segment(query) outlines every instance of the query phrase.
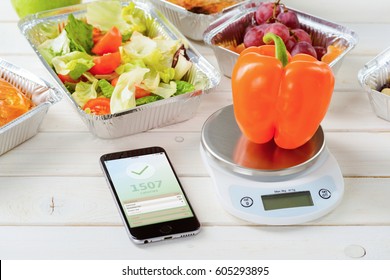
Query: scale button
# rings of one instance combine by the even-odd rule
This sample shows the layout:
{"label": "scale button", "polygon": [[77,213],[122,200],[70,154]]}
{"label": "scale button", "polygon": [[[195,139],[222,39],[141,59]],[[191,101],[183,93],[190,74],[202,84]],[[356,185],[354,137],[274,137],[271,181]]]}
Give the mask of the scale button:
{"label": "scale button", "polygon": [[250,197],[243,197],[240,201],[240,202],[242,206],[248,208],[246,207],[251,207],[253,204],[253,199]]}
{"label": "scale button", "polygon": [[325,189],[320,189],[319,192],[319,196],[324,199],[329,199],[331,196],[331,192],[329,190]]}

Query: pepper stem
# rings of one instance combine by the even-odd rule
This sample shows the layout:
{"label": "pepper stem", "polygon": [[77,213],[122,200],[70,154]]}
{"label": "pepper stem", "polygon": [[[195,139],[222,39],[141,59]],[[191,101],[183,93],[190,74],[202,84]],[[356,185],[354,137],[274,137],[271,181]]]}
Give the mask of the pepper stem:
{"label": "pepper stem", "polygon": [[280,37],[275,34],[271,32],[269,32],[263,37],[263,41],[267,44],[271,43],[273,41],[275,45],[275,57],[279,59],[282,63],[283,67],[285,67],[288,63],[288,59],[287,50],[285,45],[283,41]]}

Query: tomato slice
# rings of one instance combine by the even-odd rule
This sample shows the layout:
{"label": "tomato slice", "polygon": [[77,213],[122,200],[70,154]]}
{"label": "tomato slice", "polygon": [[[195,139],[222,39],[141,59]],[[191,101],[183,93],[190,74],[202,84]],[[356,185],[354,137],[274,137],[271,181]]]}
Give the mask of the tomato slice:
{"label": "tomato slice", "polygon": [[114,26],[107,32],[107,33],[98,40],[92,49],[92,53],[99,55],[104,55],[102,54],[117,52],[122,43],[122,36],[118,28]]}
{"label": "tomato slice", "polygon": [[105,54],[101,56],[94,57],[93,61],[95,65],[88,71],[94,75],[98,75],[109,74],[111,73],[120,65],[121,61],[121,57],[119,52],[114,52],[116,53],[111,53]]}
{"label": "tomato slice", "polygon": [[76,80],[73,79],[68,75],[57,74],[60,80],[64,83],[77,83],[81,80],[80,79]]}
{"label": "tomato slice", "polygon": [[119,76],[111,80],[111,85],[115,87],[119,79]]}
{"label": "tomato slice", "polygon": [[110,114],[110,99],[108,98],[102,97],[98,97],[100,98],[96,98],[88,100],[86,104],[83,106],[83,110],[89,109],[91,113],[97,115],[101,115]]}
{"label": "tomato slice", "polygon": [[93,30],[93,41],[94,45],[104,36],[99,28],[94,27]]}
{"label": "tomato slice", "polygon": [[135,87],[135,98],[137,99],[143,97],[148,96],[152,93],[140,87],[136,86]]}

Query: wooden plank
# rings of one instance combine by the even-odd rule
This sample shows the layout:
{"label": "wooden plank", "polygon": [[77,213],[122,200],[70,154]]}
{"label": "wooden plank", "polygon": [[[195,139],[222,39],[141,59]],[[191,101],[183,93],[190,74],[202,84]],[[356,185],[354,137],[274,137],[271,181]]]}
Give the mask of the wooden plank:
{"label": "wooden plank", "polygon": [[12,6],[11,1],[1,1],[0,4],[0,22],[15,21],[17,21],[18,18],[16,13]]}
{"label": "wooden plank", "polygon": [[[76,225],[93,226],[121,226],[122,222],[107,185],[103,177],[0,177],[0,226],[72,226]],[[341,204],[331,213],[317,220],[308,223],[305,225],[328,226],[350,226],[365,225],[374,226],[383,225],[390,226],[390,205],[388,201],[390,194],[390,179],[372,178],[367,179],[345,178],[345,194]],[[209,226],[248,226],[252,224],[231,215],[223,209],[216,195],[215,187],[209,177],[180,177],[184,188],[202,224]]]}
{"label": "wooden plank", "polygon": [[133,259],[142,260],[149,259],[153,260],[164,259],[196,260],[209,259],[231,260],[238,259],[265,259],[269,260],[278,259],[320,259],[324,260],[333,259],[390,259],[390,227],[386,226],[368,227],[206,227],[196,236],[138,246],[130,241],[123,227],[2,227],[0,234],[0,259],[88,259],[92,260],[101,259]]}
{"label": "wooden plank", "polygon": [[[101,175],[101,171],[99,165],[99,159],[102,154],[116,151],[132,149],[148,146],[159,145],[159,143],[164,146],[178,170],[180,175],[188,174],[205,175],[206,173],[200,158],[199,149],[199,133],[179,133],[175,134],[167,133],[142,133],[127,137],[109,140],[99,139],[88,133],[76,133],[68,132],[66,133],[40,133],[28,141],[0,157],[0,175],[7,176],[18,175],[45,176],[94,176]],[[191,164],[187,161],[191,159]]]}
{"label": "wooden plank", "polygon": [[[96,176],[101,174],[98,162],[99,158],[102,154],[117,151],[156,145],[161,145],[167,149],[180,176],[207,176],[199,151],[200,139],[199,133],[174,132],[175,133],[157,132],[142,133],[122,138],[109,140],[99,139],[88,133],[68,133],[40,133],[34,137],[0,157],[0,176]],[[325,133],[326,142],[329,149],[338,161],[344,176],[387,176],[390,169],[390,132],[381,133],[359,132],[350,133],[346,132],[330,132]]]}

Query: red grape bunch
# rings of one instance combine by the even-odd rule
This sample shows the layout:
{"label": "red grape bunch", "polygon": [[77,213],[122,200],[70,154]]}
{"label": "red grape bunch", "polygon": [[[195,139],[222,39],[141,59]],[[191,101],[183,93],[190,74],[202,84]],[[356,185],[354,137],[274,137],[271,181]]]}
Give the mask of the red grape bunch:
{"label": "red grape bunch", "polygon": [[299,53],[303,53],[311,55],[319,60],[326,53],[326,49],[321,46],[313,46],[311,36],[306,31],[301,28],[297,14],[293,11],[286,8],[284,4],[280,3],[280,0],[276,0],[275,2],[261,2],[254,14],[254,24],[246,29],[243,41],[245,48],[252,46],[260,46],[265,44],[263,41],[263,37],[266,33],[271,32],[279,36],[284,42],[288,51],[290,52],[292,56]]}

